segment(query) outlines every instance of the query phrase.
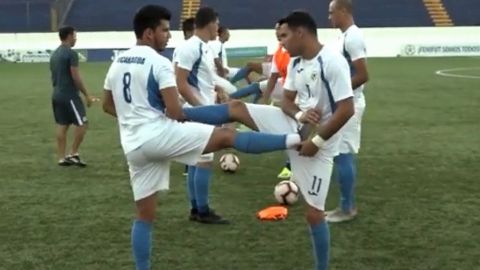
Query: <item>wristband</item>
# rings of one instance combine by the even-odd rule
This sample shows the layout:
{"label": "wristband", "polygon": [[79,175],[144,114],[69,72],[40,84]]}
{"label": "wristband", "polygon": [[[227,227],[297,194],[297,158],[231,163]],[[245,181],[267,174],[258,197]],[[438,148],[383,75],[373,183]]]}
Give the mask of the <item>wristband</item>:
{"label": "wristband", "polygon": [[294,116],[297,121],[300,121],[300,119],[303,115],[303,111],[298,111],[300,112],[297,112]]}
{"label": "wristband", "polygon": [[325,141],[321,136],[317,135],[315,136],[311,139],[311,142],[319,148],[321,148],[321,147],[325,142]]}

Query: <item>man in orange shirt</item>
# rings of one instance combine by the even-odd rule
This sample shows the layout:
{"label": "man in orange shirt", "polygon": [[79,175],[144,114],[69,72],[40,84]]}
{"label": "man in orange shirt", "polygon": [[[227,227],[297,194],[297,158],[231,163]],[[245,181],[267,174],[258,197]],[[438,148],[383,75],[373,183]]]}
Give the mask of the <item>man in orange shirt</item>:
{"label": "man in orange shirt", "polygon": [[[244,88],[240,89],[236,92],[230,95],[231,98],[240,98],[245,97],[251,95],[255,95],[253,102],[255,103],[263,96],[263,102],[267,103],[271,98],[273,102],[280,102],[283,94],[283,83],[285,80],[287,73],[287,69],[290,58],[288,51],[279,44],[278,48],[272,58],[272,62],[271,66],[269,79],[251,84]],[[275,27],[277,38],[278,41],[278,28],[279,30],[278,23]]]}

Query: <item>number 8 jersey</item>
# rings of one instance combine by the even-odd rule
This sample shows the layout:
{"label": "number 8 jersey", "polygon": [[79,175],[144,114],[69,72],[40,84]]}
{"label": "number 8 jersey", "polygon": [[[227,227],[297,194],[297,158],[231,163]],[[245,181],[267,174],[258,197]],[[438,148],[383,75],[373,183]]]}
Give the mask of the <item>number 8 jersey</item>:
{"label": "number 8 jersey", "polygon": [[166,117],[165,112],[166,107],[159,90],[171,87],[176,87],[174,72],[172,67],[172,63],[149,46],[139,46],[137,45],[118,56],[111,65],[109,69],[105,80],[104,89],[112,93],[119,125],[121,141],[124,152],[127,153],[137,148],[147,141],[151,139],[164,129],[167,128],[172,120]]}

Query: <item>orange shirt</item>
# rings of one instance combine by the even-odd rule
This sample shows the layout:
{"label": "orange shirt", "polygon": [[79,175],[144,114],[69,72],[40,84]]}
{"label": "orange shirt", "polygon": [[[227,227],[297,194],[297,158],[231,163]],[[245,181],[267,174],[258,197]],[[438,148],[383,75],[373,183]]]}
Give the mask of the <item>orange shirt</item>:
{"label": "orange shirt", "polygon": [[276,65],[278,72],[280,75],[282,79],[282,81],[285,81],[287,74],[287,70],[290,59],[290,56],[287,50],[285,50],[280,44],[276,52],[274,53],[273,58],[274,63],[272,64]]}

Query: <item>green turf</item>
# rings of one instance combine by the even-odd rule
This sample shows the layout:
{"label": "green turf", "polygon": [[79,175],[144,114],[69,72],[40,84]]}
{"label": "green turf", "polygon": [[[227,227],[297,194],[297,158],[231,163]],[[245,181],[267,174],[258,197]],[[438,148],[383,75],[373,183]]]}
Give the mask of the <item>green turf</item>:
{"label": "green turf", "polygon": [[[358,219],[348,224],[331,225],[331,269],[368,270],[404,269],[465,270],[480,269],[480,219],[478,214],[480,186],[478,177],[480,173],[480,80],[447,78],[434,75],[435,70],[462,67],[478,67],[464,74],[480,76],[479,60],[474,58],[395,58],[369,60],[371,82],[367,87],[367,106],[363,129],[363,147],[359,158]],[[132,199],[125,162],[119,144],[117,127],[113,119],[104,114],[98,105],[88,110],[90,128],[81,152],[90,165],[87,169],[57,167],[54,151],[54,128],[51,112],[49,74],[46,64],[2,64],[0,66],[1,112],[0,119],[0,269],[82,269],[133,269],[129,238],[133,211]],[[284,159],[282,153],[253,156],[241,155],[241,169],[236,175],[226,175],[216,170],[211,191],[211,204],[217,211],[234,222],[229,226],[204,226],[187,221],[188,206],[181,166],[174,164],[171,175],[171,191],[161,195],[154,234],[153,269],[312,269],[313,262],[307,228],[304,222],[302,202],[291,208],[289,218],[279,223],[261,223],[255,219],[255,212],[273,202],[272,190]],[[91,93],[101,95],[107,64],[83,63],[80,69]],[[335,207],[338,198],[337,185],[332,184],[328,202],[329,208]]]}

